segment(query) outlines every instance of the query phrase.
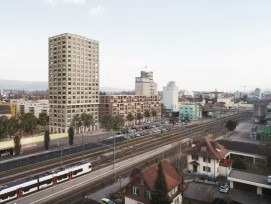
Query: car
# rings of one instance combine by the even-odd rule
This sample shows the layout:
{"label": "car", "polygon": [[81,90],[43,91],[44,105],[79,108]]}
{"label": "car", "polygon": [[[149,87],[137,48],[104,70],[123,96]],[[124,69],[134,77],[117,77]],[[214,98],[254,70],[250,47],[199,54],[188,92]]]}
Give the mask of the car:
{"label": "car", "polygon": [[267,181],[270,185],[271,183],[271,176],[268,176]]}
{"label": "car", "polygon": [[100,201],[101,204],[116,204],[114,202],[107,198],[102,198]]}
{"label": "car", "polygon": [[219,191],[219,192],[224,193],[228,193],[229,191],[229,185],[226,183],[222,184],[221,185]]}

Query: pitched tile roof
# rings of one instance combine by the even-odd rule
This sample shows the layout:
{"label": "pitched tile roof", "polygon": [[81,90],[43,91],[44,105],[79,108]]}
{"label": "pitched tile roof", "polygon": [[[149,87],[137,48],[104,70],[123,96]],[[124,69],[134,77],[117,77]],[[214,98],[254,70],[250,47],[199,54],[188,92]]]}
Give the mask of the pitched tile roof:
{"label": "pitched tile roof", "polygon": [[228,167],[232,164],[232,161],[227,159],[223,159],[223,160],[219,162],[219,166]]}
{"label": "pitched tile roof", "polygon": [[[180,190],[183,191],[184,191],[186,187],[183,184],[182,178],[178,175],[174,168],[167,160],[163,160],[162,162],[161,160],[162,168],[163,168],[166,181],[167,187],[169,191],[176,187],[177,186],[179,186]],[[158,164],[155,164],[141,171],[130,183],[132,183],[136,178],[144,179],[145,184],[146,184],[151,191],[153,191],[154,184],[156,180],[157,176]]]}
{"label": "pitched tile roof", "polygon": [[198,142],[195,146],[185,152],[188,154],[202,157],[206,157],[214,159],[219,159],[224,158],[224,157],[229,151],[221,145],[215,141],[213,141],[207,137],[202,140],[203,141]]}

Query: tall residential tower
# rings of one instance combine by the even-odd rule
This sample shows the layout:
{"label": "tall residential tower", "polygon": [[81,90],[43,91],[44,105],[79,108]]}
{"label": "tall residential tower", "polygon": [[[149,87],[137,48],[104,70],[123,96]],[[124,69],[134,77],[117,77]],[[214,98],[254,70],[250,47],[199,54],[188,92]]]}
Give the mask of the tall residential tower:
{"label": "tall residential tower", "polygon": [[95,125],[93,129],[98,129],[98,116],[99,94],[99,42],[80,36],[67,33],[58,35],[49,38],[49,86],[49,103],[50,107],[49,116],[50,118],[49,129],[51,133],[66,133],[69,127],[73,116],[76,115],[80,115],[84,112],[92,114],[95,121]]}

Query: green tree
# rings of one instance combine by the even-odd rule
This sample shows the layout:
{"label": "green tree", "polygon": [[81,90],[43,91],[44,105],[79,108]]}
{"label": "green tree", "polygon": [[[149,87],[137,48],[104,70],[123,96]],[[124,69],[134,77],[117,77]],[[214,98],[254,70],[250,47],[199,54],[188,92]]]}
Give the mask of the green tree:
{"label": "green tree", "polygon": [[38,119],[33,115],[35,114],[29,113],[25,113],[27,114],[23,114],[19,117],[20,125],[20,129],[26,133],[29,134],[29,133],[33,134],[33,132],[37,127],[38,123]]}
{"label": "green tree", "polygon": [[147,122],[148,122],[151,115],[150,111],[148,110],[147,109],[144,113],[144,117],[147,118]]}
{"label": "green tree", "polygon": [[238,157],[235,159],[234,160],[232,166],[232,168],[240,169],[245,170],[247,169],[246,165],[244,161]]}
{"label": "green tree", "polygon": [[136,118],[139,122],[140,124],[142,119],[143,119],[143,115],[141,113],[137,113]]}
{"label": "green tree", "polygon": [[78,133],[83,124],[81,118],[82,117],[78,114],[77,114],[75,115],[74,115],[71,122],[71,126],[74,127],[77,131]]}
{"label": "green tree", "polygon": [[18,132],[20,124],[19,125],[19,120],[17,118],[13,117],[11,118],[7,121],[7,132],[9,137],[12,137],[13,136]]}
{"label": "green tree", "polygon": [[69,127],[68,131],[69,141],[69,145],[73,145],[74,139],[74,128],[73,127]]}
{"label": "green tree", "polygon": [[84,112],[85,113],[82,113],[80,117],[81,117],[82,125],[85,129],[91,127],[89,126],[93,126],[95,123],[94,124],[94,119],[92,114],[88,114]]}
{"label": "green tree", "polygon": [[122,116],[118,115],[116,116],[112,116],[108,115],[104,117],[101,122],[106,130],[112,130],[116,131],[121,130],[121,129],[124,125],[125,122]]}
{"label": "green tree", "polygon": [[154,185],[154,189],[152,193],[152,199],[154,204],[169,204],[172,202],[169,199],[168,195],[168,191],[166,183],[165,177],[162,166],[161,162],[159,162],[158,167],[157,173],[157,177],[155,182]]}
{"label": "green tree", "polygon": [[6,122],[7,124],[6,120],[0,120],[0,140],[2,140],[6,139],[7,135],[6,132],[7,134],[6,127]]}
{"label": "green tree", "polygon": [[126,117],[129,122],[129,125],[131,125],[131,121],[135,120],[134,119],[134,116],[130,113],[128,113],[127,117]]}
{"label": "green tree", "polygon": [[38,120],[39,124],[43,127],[43,130],[45,130],[45,127],[49,125],[49,116],[47,115],[48,114],[43,112],[39,114],[39,116]]}
{"label": "green tree", "polygon": [[157,112],[156,110],[152,110],[151,112],[152,118],[153,116],[155,121],[156,120]]}
{"label": "green tree", "polygon": [[227,120],[226,127],[227,129],[232,132],[233,131],[235,130],[238,124],[238,122],[237,121],[229,120],[228,122]]}
{"label": "green tree", "polygon": [[50,139],[50,135],[49,130],[45,130],[44,137],[44,146],[45,150],[49,150]]}
{"label": "green tree", "polygon": [[14,141],[14,150],[15,156],[19,156],[21,153],[21,136],[18,134],[16,134],[13,139]]}

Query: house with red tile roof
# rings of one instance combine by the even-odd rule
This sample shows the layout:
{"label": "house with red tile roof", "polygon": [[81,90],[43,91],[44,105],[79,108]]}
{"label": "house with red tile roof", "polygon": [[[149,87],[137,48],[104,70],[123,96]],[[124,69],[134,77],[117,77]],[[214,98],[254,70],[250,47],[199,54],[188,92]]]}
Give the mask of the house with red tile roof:
{"label": "house with red tile roof", "polygon": [[221,175],[223,176],[227,176],[230,172],[231,170],[231,166],[232,162],[225,158],[231,153],[226,148],[215,141],[213,141],[207,137],[201,141],[192,146],[192,148],[186,151],[187,157],[187,168],[193,172],[196,172],[200,174],[204,174],[208,176],[216,178],[217,177]]}
{"label": "house with red tile roof", "polygon": [[[134,177],[131,181],[125,188],[125,204],[151,204],[152,198],[152,193],[155,181],[156,181],[157,175],[158,163],[143,170]],[[161,162],[165,177],[168,191],[168,195],[173,204],[182,204],[182,194],[185,189],[182,178],[178,175],[174,168],[167,160],[164,160]]]}

